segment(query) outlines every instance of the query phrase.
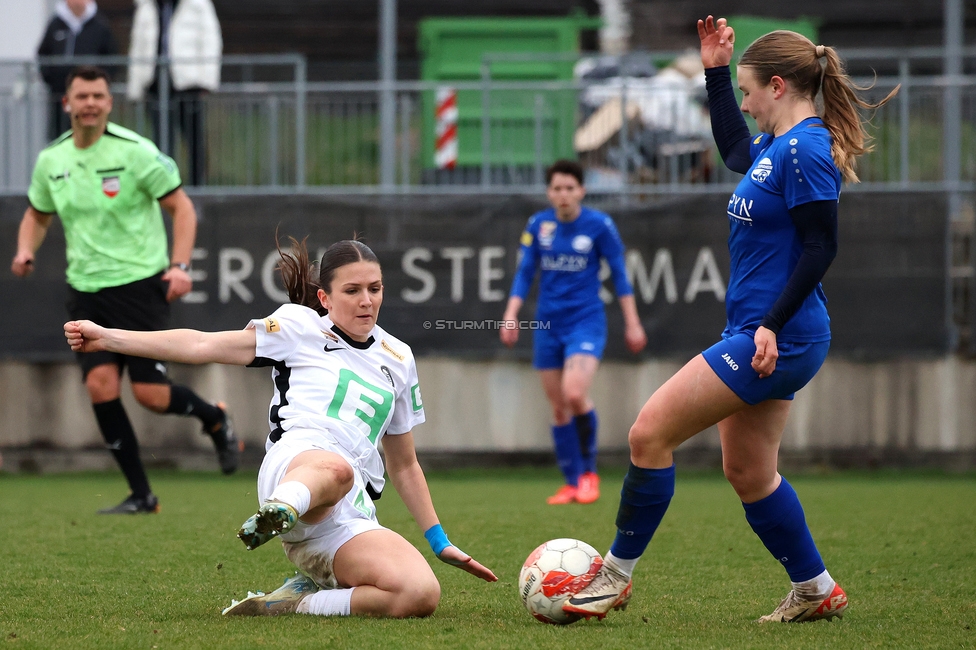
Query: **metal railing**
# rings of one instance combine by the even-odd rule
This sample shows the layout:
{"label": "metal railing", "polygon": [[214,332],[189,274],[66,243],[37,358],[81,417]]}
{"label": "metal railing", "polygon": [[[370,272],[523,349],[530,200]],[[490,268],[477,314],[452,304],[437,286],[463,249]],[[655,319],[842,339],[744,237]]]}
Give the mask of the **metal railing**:
{"label": "metal railing", "polygon": [[[226,56],[221,60],[223,81],[217,92],[188,96],[173,90],[166,60],[159,60],[156,92],[140,102],[126,99],[122,82],[113,85],[115,104],[112,120],[151,138],[176,159],[185,177],[195,154],[202,170],[193,183],[199,192],[494,193],[539,192],[544,167],[557,157],[577,156],[587,169],[589,191],[624,196],[708,192],[729,188],[739,177],[725,169],[715,152],[704,111],[689,92],[625,78],[612,83],[501,81],[486,74],[480,79],[450,83],[458,97],[458,159],[454,169],[437,169],[433,157],[433,95],[443,83],[407,81],[395,83],[392,90],[381,82],[308,83],[304,58],[297,55]],[[900,94],[871,118],[875,149],[859,161],[862,189],[976,189],[976,76],[921,73],[916,69],[939,64],[942,48],[842,51],[845,60],[869,62],[882,76],[856,79],[863,85],[873,85],[866,98],[877,101],[900,83]],[[47,142],[49,113],[57,107],[38,77],[38,61],[0,61],[0,193],[24,193],[35,158]],[[78,57],[70,63],[94,63],[119,68],[129,63],[126,57]],[[393,126],[380,135],[383,100],[392,103]],[[393,183],[382,183],[382,160],[394,165]],[[946,126],[947,102],[959,104],[956,123]],[[65,58],[46,58],[44,65],[68,64]],[[976,58],[976,48],[966,48],[966,59]]]}

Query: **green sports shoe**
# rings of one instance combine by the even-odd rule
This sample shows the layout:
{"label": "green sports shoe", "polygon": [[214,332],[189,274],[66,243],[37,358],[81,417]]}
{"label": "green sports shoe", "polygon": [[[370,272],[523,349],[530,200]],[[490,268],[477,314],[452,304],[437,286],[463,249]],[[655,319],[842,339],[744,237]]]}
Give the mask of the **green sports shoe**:
{"label": "green sports shoe", "polygon": [[245,545],[248,550],[252,550],[281,534],[289,531],[296,525],[299,516],[294,508],[285,503],[268,501],[263,506],[243,524],[237,535]]}
{"label": "green sports shoe", "polygon": [[241,601],[232,600],[232,604],[222,611],[222,615],[237,616],[274,616],[295,612],[299,604],[306,596],[319,590],[316,584],[309,578],[301,574],[297,574],[291,578],[286,579],[283,585],[269,594],[249,592],[247,597]]}

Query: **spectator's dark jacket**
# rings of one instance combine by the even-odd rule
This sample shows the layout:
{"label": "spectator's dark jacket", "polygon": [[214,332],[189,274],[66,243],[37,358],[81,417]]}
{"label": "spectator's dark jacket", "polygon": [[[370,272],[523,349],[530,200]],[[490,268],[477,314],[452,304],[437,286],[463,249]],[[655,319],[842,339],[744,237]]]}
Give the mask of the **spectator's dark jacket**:
{"label": "spectator's dark jacket", "polygon": [[[64,20],[56,14],[50,21],[38,50],[38,56],[87,55],[115,55],[119,53],[118,45],[108,25],[98,12],[85,22],[80,32],[76,36]],[[65,79],[73,66],[41,66],[41,75],[52,92],[61,95],[65,90]]]}

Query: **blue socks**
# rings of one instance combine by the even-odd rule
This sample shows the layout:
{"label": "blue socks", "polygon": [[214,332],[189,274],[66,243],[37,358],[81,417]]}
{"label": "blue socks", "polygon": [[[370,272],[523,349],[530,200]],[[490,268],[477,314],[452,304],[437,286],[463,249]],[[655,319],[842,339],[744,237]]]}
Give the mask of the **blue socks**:
{"label": "blue socks", "polygon": [[574,416],[573,420],[577,432],[579,445],[581,452],[583,465],[582,470],[585,473],[589,472],[596,473],[597,439],[597,433],[598,423],[595,410],[591,410],[583,415]]}
{"label": "blue socks", "polygon": [[574,487],[578,486],[578,480],[583,470],[583,462],[576,427],[572,421],[564,425],[553,425],[552,430],[555,446],[555,451],[558,464],[565,477],[566,483]]}
{"label": "blue socks", "polygon": [[622,488],[620,504],[616,521],[618,531],[610,550],[614,556],[623,559],[635,559],[642,555],[666,512],[674,493],[675,479],[675,465],[665,469],[647,469],[638,467],[631,463]]}
{"label": "blue socks", "polygon": [[749,504],[743,504],[747,521],[772,555],[782,563],[794,583],[803,582],[814,578],[825,571],[825,567],[807,526],[803,510],[795,491],[783,477],[780,486],[770,495],[756,502]]}

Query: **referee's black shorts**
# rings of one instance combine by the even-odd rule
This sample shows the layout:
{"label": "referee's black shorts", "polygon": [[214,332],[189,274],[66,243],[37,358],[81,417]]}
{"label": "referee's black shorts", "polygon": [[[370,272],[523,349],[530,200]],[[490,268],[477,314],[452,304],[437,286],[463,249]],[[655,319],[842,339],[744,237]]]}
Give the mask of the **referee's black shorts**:
{"label": "referee's black shorts", "polygon": [[[168,328],[170,307],[166,299],[168,284],[162,280],[163,271],[153,276],[127,284],[103,289],[92,293],[79,291],[69,286],[69,296],[66,304],[71,320],[89,320],[104,327],[143,331],[161,330]],[[131,382],[160,384],[169,383],[165,364],[156,360],[101,351],[92,353],[78,353],[77,358],[85,377],[96,366],[112,363],[117,365],[120,372],[127,366]]]}

